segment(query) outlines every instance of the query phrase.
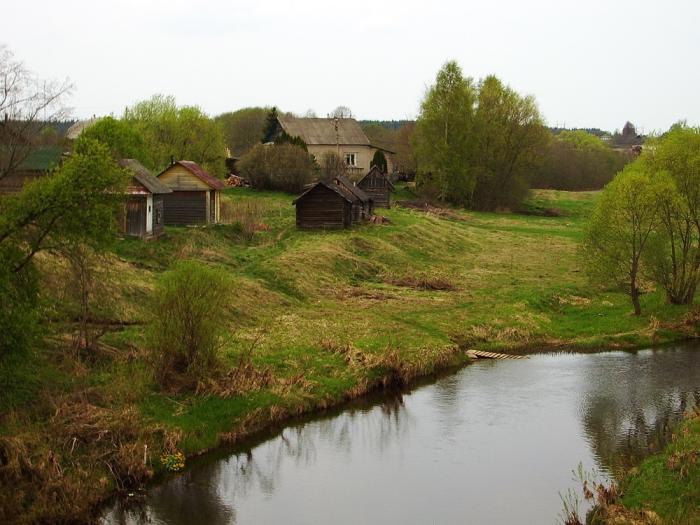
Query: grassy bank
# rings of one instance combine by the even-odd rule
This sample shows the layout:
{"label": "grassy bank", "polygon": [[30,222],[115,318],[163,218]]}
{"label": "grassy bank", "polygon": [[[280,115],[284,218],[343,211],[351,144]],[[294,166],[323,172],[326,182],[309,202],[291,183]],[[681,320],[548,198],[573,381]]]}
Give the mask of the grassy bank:
{"label": "grassy bank", "polygon": [[624,480],[622,485],[623,493],[622,503],[630,510],[653,509],[666,523],[681,525],[700,524],[700,413],[682,423],[673,436],[672,441],[663,451],[648,458]]}
{"label": "grassy bank", "polygon": [[[170,228],[159,241],[120,240],[101,265],[100,283],[115,323],[95,355],[77,356],[70,351],[70,325],[62,314],[67,272],[59,260],[44,257],[46,316],[53,319],[43,347],[0,363],[0,484],[0,522],[85,518],[94,505],[115,490],[133,487],[161,469],[160,454],[181,451],[188,456],[236,439],[271,422],[309,410],[331,406],[390,382],[403,382],[464,361],[462,347],[523,351],[527,349],[629,347],[676,340],[695,332],[685,307],[667,305],[658,290],[642,296],[643,316],[633,317],[627,295],[593,288],[587,283],[578,246],[585,218],[594,204],[594,193],[537,192],[528,205],[530,210],[558,209],[558,217],[431,209],[427,211],[398,207],[383,211],[391,224],[362,226],[340,232],[300,232],[295,229],[291,195],[235,189],[225,192],[224,214],[237,223],[207,228]],[[149,296],[159,275],[180,259],[191,259],[224,268],[235,282],[227,310],[213,313],[229,331],[220,356],[232,379],[227,384],[204,385],[200,394],[162,393],[154,384],[143,342]]]}

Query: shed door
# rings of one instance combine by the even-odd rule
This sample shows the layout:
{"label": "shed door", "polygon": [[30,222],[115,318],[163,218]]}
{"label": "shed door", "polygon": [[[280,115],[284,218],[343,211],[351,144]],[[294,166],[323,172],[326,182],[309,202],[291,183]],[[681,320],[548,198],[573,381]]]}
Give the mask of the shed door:
{"label": "shed door", "polygon": [[145,200],[141,199],[132,199],[126,202],[126,233],[129,235],[135,235],[140,236],[145,230],[146,213],[145,210]]}

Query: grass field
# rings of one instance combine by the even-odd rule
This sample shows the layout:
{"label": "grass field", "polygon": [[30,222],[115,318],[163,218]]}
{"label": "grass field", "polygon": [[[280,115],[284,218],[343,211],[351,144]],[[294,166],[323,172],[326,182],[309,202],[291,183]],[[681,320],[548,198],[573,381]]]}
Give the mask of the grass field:
{"label": "grass field", "polygon": [[[224,196],[224,215],[236,223],[204,228],[167,228],[165,237],[156,241],[119,240],[104,264],[104,282],[115,314],[125,326],[104,336],[105,353],[92,360],[78,359],[67,353],[66,324],[52,323],[45,348],[1,363],[0,455],[13,456],[15,478],[0,475],[3,485],[12,480],[24,488],[0,503],[0,507],[24,513],[25,519],[78,516],[120,485],[122,476],[109,473],[132,455],[141,458],[145,443],[152,452],[143,472],[134,463],[130,479],[139,480],[159,469],[159,452],[177,449],[190,456],[289,415],[336,404],[391,379],[409,380],[444,367],[464,363],[463,347],[519,352],[552,349],[592,349],[639,346],[679,339],[686,335],[685,308],[665,304],[663,294],[653,290],[642,297],[643,316],[633,317],[628,296],[589,285],[578,243],[597,194],[537,191],[527,205],[532,209],[558,209],[561,216],[553,217],[433,209],[429,212],[399,207],[381,211],[391,222],[387,225],[362,225],[347,231],[297,232],[291,195],[231,188]],[[234,283],[227,311],[210,312],[226,326],[229,334],[221,351],[223,361],[234,370],[241,356],[252,352],[252,365],[272,379],[232,395],[166,394],[156,389],[143,348],[143,324],[148,318],[148,299],[158,275],[183,258],[225,268]],[[61,472],[57,504],[43,495],[49,481],[35,482],[31,476],[46,476],[22,464],[22,454],[36,463],[50,453]],[[51,276],[46,283],[46,311],[59,310],[62,265],[50,259],[44,262]],[[121,438],[94,444],[101,427]],[[74,414],[75,426],[68,426],[59,415]],[[95,457],[110,453],[109,460],[94,464]],[[411,199],[410,191],[400,188],[399,198]]]}

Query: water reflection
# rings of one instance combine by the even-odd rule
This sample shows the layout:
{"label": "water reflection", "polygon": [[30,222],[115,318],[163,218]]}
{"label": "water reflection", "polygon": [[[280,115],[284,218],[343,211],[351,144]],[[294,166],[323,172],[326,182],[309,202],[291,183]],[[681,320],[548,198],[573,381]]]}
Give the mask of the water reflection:
{"label": "water reflection", "polygon": [[107,523],[217,524],[284,523],[554,523],[561,508],[558,494],[572,484],[570,472],[580,462],[611,474],[636,463],[640,458],[663,445],[681,413],[700,404],[700,352],[688,347],[674,350],[586,355],[535,356],[527,361],[481,362],[405,396],[390,395],[377,405],[352,407],[340,414],[289,427],[271,439],[219,459],[210,457],[192,466],[187,472],[150,490],[142,507],[125,511],[117,505],[105,519]]}

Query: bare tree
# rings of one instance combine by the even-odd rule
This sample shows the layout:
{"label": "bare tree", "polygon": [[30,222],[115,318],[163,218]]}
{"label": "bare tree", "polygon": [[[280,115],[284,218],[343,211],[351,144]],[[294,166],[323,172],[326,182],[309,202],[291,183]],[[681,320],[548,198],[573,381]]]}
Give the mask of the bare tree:
{"label": "bare tree", "polygon": [[67,117],[68,111],[63,103],[73,87],[69,80],[60,81],[40,79],[29,70],[22,61],[17,60],[12,52],[5,45],[0,47],[0,179],[14,172],[37,146],[40,136],[46,127]]}
{"label": "bare tree", "polygon": [[353,118],[352,110],[346,106],[340,106],[336,107],[329,116],[331,118]]}
{"label": "bare tree", "polygon": [[311,109],[307,109],[303,116],[305,118],[317,118],[317,114],[316,113],[313,109],[309,108]]}

